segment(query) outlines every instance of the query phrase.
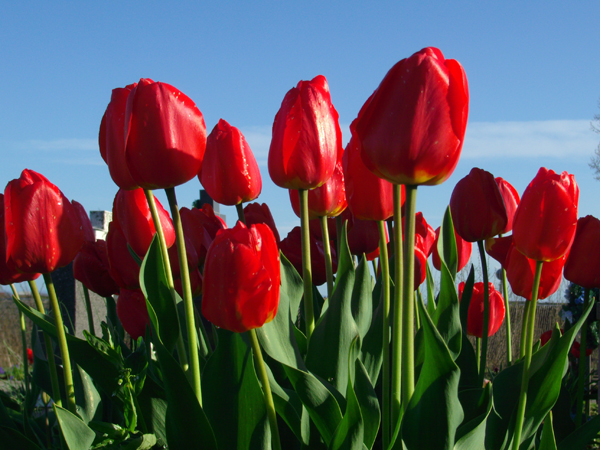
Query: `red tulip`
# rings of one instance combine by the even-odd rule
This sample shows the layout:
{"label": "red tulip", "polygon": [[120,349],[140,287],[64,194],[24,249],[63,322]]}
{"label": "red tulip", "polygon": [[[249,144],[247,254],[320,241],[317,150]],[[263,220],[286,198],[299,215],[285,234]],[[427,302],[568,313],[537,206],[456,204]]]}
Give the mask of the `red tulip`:
{"label": "red tulip", "polygon": [[8,285],[27,281],[31,281],[39,277],[40,273],[21,273],[16,267],[12,259],[7,258],[6,251],[5,226],[5,222],[4,217],[5,213],[4,200],[4,195],[0,193],[0,284],[4,285]]}
{"label": "red tulip", "polygon": [[[342,213],[347,207],[347,202],[345,193],[344,176],[341,161],[336,166],[333,175],[324,184],[317,188],[308,191],[308,201],[309,219],[312,219],[325,216],[330,217],[335,217]],[[296,215],[300,218],[300,213],[299,194],[297,190],[290,189],[289,194],[292,207]]]}
{"label": "red tulip", "polygon": [[446,60],[439,49],[428,47],[397,63],[386,75],[379,86],[360,110],[356,124],[356,135],[361,143],[363,160],[369,169],[382,178],[396,184],[419,185],[436,185],[442,183],[452,174],[460,156],[467,122],[469,97],[466,77],[462,67],[456,60]]}
{"label": "red tulip", "polygon": [[268,206],[266,203],[260,204],[256,202],[247,204],[244,208],[244,213],[247,226],[260,223],[267,225],[273,233],[278,245],[280,244],[280,237],[272,215]]}
{"label": "red tulip", "polygon": [[[466,266],[470,259],[471,254],[472,250],[472,246],[471,242],[467,242],[458,235],[455,229],[455,237],[457,248],[458,261],[457,268],[457,272],[461,270]],[[433,247],[432,255],[433,265],[437,270],[441,270],[441,262],[437,248],[439,239],[440,231],[440,226],[436,230],[436,235]]]}
{"label": "red tulip", "polygon": [[248,143],[238,128],[232,126],[221,118],[208,137],[202,167],[197,176],[211,198],[220,204],[233,206],[243,202],[248,202],[257,198],[262,191],[262,182],[258,165]]}
{"label": "red tulip", "polygon": [[[393,184],[373,174],[364,164],[361,157],[360,144],[357,138],[353,136],[350,140],[343,155],[343,164],[345,188],[348,205],[354,217],[363,220],[385,220],[393,216]],[[402,203],[404,203],[404,185],[402,187]],[[354,121],[351,130],[355,123]]]}
{"label": "red tulip", "polygon": [[238,333],[260,327],[273,319],[276,314],[279,301],[280,279],[280,268],[279,255],[275,239],[269,227],[263,224],[252,225],[249,229],[239,221],[234,228],[220,231],[208,251],[204,268],[204,277],[202,307],[202,314],[216,326]]}
{"label": "red tulip", "polygon": [[119,293],[119,287],[110,274],[110,267],[106,240],[98,240],[93,242],[85,241],[81,249],[75,258],[73,264],[73,274],[74,278],[80,281],[88,289],[102,297],[106,297],[115,294]]}
{"label": "red tulip", "polygon": [[519,203],[520,199],[519,195],[515,188],[507,181],[500,177],[496,177],[495,179],[501,194],[503,198],[505,207],[507,212],[507,218],[508,220],[507,225],[504,229],[500,234],[506,234],[512,230],[513,221],[516,210]]}
{"label": "red tulip", "polygon": [[424,241],[420,235],[416,234],[415,237],[416,242],[414,248],[415,253],[414,276],[414,288],[416,289],[425,281],[427,273],[427,254],[425,250],[426,245]]}
{"label": "red tulip", "polygon": [[119,88],[113,89],[111,98],[101,122],[99,134],[99,142],[100,152],[102,157],[108,166],[110,174],[114,182],[121,188],[129,190],[139,187],[130,175],[125,158],[125,115],[127,100],[130,93],[138,84],[134,83],[123,88]]}
{"label": "red tulip", "polygon": [[[481,338],[483,337],[484,304],[484,283],[478,282],[473,285],[473,291],[469,305],[467,323],[467,334]],[[488,336],[494,335],[500,327],[504,319],[505,313],[505,307],[504,300],[500,293],[497,291],[492,283],[488,283],[489,289],[489,311]],[[459,283],[459,298],[462,298],[465,282]]]}
{"label": "red tulip", "polygon": [[512,238],[512,234],[511,236],[507,236],[490,238],[485,241],[485,249],[489,256],[490,256],[500,263],[504,267],[506,267],[506,260],[507,256],[513,245]]}
{"label": "red tulip", "polygon": [[451,213],[456,233],[469,242],[475,242],[487,239],[497,235],[504,231],[508,222],[507,213],[502,195],[492,174],[479,168],[473,168],[470,173],[458,182],[453,190],[450,202]]}
{"label": "red tulip", "polygon": [[526,189],[522,197],[514,217],[513,228],[514,243],[521,253],[534,261],[551,261],[563,257],[569,250],[575,236],[577,221],[577,213],[579,189],[573,176],[563,171],[560,175],[551,170],[540,168],[539,172]]}
{"label": "red tulip", "polygon": [[84,241],[91,242],[95,242],[96,240],[94,231],[89,217],[83,206],[74,199],[71,203],[78,215],[81,223],[81,227],[84,237]]}
{"label": "red tulip", "polygon": [[150,323],[145,298],[141,290],[135,290],[121,289],[118,298],[116,308],[117,315],[124,329],[133,339],[137,339],[142,336],[145,336],[146,328]]}
{"label": "red tulip", "polygon": [[589,289],[600,288],[600,255],[597,250],[600,249],[600,220],[592,216],[586,216],[578,220],[575,237],[564,267],[564,275],[566,279],[578,285]]}
{"label": "red tulip", "polygon": [[[421,244],[420,242],[421,249],[427,257],[433,252],[433,247],[436,240],[436,233],[433,228],[426,221],[424,217],[422,212],[417,212],[415,216],[415,239],[418,235],[422,240]],[[402,221],[403,232],[403,236],[406,236],[404,228],[405,221]],[[414,243],[417,245],[417,242]]]}
{"label": "red tulip", "polygon": [[[116,194],[113,205],[113,220],[118,222],[129,244],[138,256],[142,257],[146,254],[156,230],[154,224],[144,191],[140,188],[135,190],[126,190],[120,189]],[[158,199],[155,199],[156,206],[164,234],[167,247],[171,247],[175,241],[175,232],[168,212],[164,209]]]}
{"label": "red tulip", "polygon": [[[301,227],[294,227],[280,243],[280,250],[295,268],[299,274],[303,274],[302,267]],[[323,284],[327,281],[325,264],[324,259],[324,249],[322,239],[317,239],[311,232],[310,237],[310,248],[312,275],[312,281],[314,285],[319,286]],[[334,244],[330,240],[330,247],[332,259],[332,268],[334,274],[337,270],[337,257]]]}
{"label": "red tulip", "polygon": [[331,102],[329,87],[325,77],[320,75],[309,81],[301,81],[287,93],[275,118],[268,160],[269,174],[276,185],[289,189],[311,189],[321,186],[332,176],[337,162],[341,160],[343,150],[341,130],[338,121],[339,116]]}
{"label": "red tulip", "polygon": [[377,222],[370,220],[360,220],[353,217],[349,210],[342,214],[342,220],[347,222],[347,237],[349,249],[352,255],[362,256],[362,254],[368,254],[379,248],[379,232]]}
{"label": "red tulip", "polygon": [[5,190],[5,212],[6,248],[7,258],[11,258],[19,271],[30,273],[49,273],[72,262],[83,243],[83,232],[79,217],[75,209],[62,192],[42,175],[26,168],[19,178],[8,183]]}
{"label": "red tulip", "polygon": [[27,356],[28,362],[30,365],[33,364],[34,359],[33,356],[33,352],[31,348],[27,348],[26,350],[27,352]]}
{"label": "red tulip", "polygon": [[[322,241],[322,233],[321,224],[319,219],[310,219],[309,224],[310,234],[319,241]],[[329,237],[331,241],[337,241],[337,231],[336,218],[327,218],[328,231]],[[346,208],[342,214],[349,214],[349,212]]]}
{"label": "red tulip", "polygon": [[227,228],[226,224],[220,217],[216,216],[211,205],[206,203],[200,209],[196,208],[191,209],[184,207],[180,209],[180,214],[185,237],[191,241],[197,253],[199,266],[203,265],[205,260],[207,251],[219,230]]}
{"label": "red tulip", "polygon": [[[199,262],[197,253],[191,240],[186,235],[185,241],[188,270],[190,277],[191,288],[193,296],[201,295],[202,283],[202,279],[198,270]],[[179,262],[178,250],[175,244],[168,249],[169,259],[171,264],[172,274],[176,290],[183,298],[183,289],[181,279],[181,268]]]}
{"label": "red tulip", "polygon": [[168,188],[183,184],[197,175],[201,168],[206,145],[206,130],[203,115],[191,99],[171,85],[142,78],[137,86],[133,88],[127,99],[125,118],[125,156],[128,170],[133,180],[141,187],[147,189]]}
{"label": "red tulip", "polygon": [[107,244],[107,252],[109,264],[109,271],[111,276],[119,287],[127,289],[137,289],[140,287],[139,278],[140,267],[136,261],[130,253],[127,245],[127,241],[119,224],[113,220],[109,225],[106,242]]}

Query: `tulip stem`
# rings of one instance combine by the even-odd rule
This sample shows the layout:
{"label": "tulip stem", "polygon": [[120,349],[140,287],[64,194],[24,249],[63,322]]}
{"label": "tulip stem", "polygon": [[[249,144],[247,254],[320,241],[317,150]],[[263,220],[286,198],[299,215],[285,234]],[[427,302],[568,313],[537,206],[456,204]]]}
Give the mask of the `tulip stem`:
{"label": "tulip stem", "polygon": [[89,292],[88,288],[84,285],[83,284],[83,289],[88,320],[88,325],[90,333],[95,336],[95,329],[93,316],[92,309]]}
{"label": "tulip stem", "polygon": [[403,310],[401,302],[402,300],[402,290],[403,282],[402,278],[403,250],[402,246],[401,205],[401,185],[394,185],[393,189],[394,215],[394,232],[390,235],[393,236],[394,262],[394,298],[392,336],[392,365],[391,388],[391,430],[395,429],[400,419],[401,412],[402,372],[401,350],[402,344],[402,328]]}
{"label": "tulip stem", "polygon": [[183,299],[189,347],[189,355],[191,366],[192,387],[201,406],[202,406],[202,396],[200,370],[198,348],[198,338],[194,314],[194,309],[185,241],[182,223],[176,197],[175,189],[173,187],[165,189],[169,203],[175,231],[181,277],[183,292]]}
{"label": "tulip stem", "polygon": [[[47,359],[49,365],[50,379],[51,377],[52,395],[53,399],[57,406],[62,406],[60,387],[58,379],[58,373],[57,371],[52,341],[50,337],[46,332],[42,332],[44,337],[44,341],[46,349]],[[33,280],[28,282],[31,291],[38,310],[41,314],[45,314],[45,310],[36,284]]]}
{"label": "tulip stem", "polygon": [[304,292],[304,306],[307,344],[310,342],[310,338],[315,327],[313,304],[312,279],[311,263],[310,244],[309,218],[308,205],[308,190],[302,189],[298,190],[299,195],[301,218],[301,235],[302,257]]}
{"label": "tulip stem", "polygon": [[383,407],[382,428],[383,448],[387,450],[390,440],[390,344],[389,321],[390,301],[389,262],[388,257],[385,226],[383,221],[378,221],[380,258],[383,301],[383,362],[382,373]]}
{"label": "tulip stem", "polygon": [[63,363],[63,374],[67,404],[67,408],[71,413],[76,414],[76,408],[74,386],[73,382],[71,365],[66,336],[59,304],[50,273],[45,273],[43,276],[47,289],[52,310],[53,310],[56,328],[57,339]]}
{"label": "tulip stem", "polygon": [[[402,402],[406,410],[408,403],[414,391],[414,323],[415,319],[414,298],[414,268],[415,252],[414,248],[415,238],[415,213],[417,190],[417,186],[409,185],[405,185],[406,200],[405,201],[405,225],[406,235],[404,239],[402,299],[402,306],[403,310],[402,317]],[[396,227],[401,228],[400,221]]]}
{"label": "tulip stem", "polygon": [[503,266],[502,268],[502,282],[503,292],[505,307],[505,313],[506,335],[507,359],[507,367],[512,364],[512,343],[510,313],[510,307],[508,295],[508,285],[506,272]]}
{"label": "tulip stem", "polygon": [[531,306],[531,302],[526,300],[523,310],[522,317],[521,331],[520,348],[520,358],[523,358],[525,356],[526,340],[528,326],[529,312]]}
{"label": "tulip stem", "polygon": [[243,209],[243,203],[241,202],[236,205],[236,209],[238,216],[239,220],[245,225],[247,225],[246,223],[244,210]]}
{"label": "tulip stem", "polygon": [[327,293],[328,299],[331,297],[333,289],[333,278],[332,257],[329,239],[328,224],[327,217],[322,215],[319,219],[322,233],[322,238],[324,253],[325,264],[327,281]]}
{"label": "tulip stem", "polygon": [[478,240],[478,246],[480,255],[483,278],[483,290],[484,294],[483,299],[483,311],[482,346],[480,365],[479,368],[479,385],[483,387],[486,372],[488,339],[489,329],[489,281],[485,249],[483,240]]}
{"label": "tulip stem", "polygon": [[527,399],[527,394],[529,378],[529,371],[531,363],[535,320],[536,308],[542,269],[543,261],[537,261],[536,266],[532,292],[531,305],[528,312],[525,354],[523,365],[522,377],[520,394],[515,425],[515,432],[512,447],[513,450],[518,450],[521,442],[521,437],[524,420],[525,411]]}
{"label": "tulip stem", "polygon": [[[26,390],[26,398],[30,397],[29,396],[29,379],[28,366],[27,347],[26,330],[26,326],[23,312],[19,308],[19,314],[21,329],[22,351],[23,366],[24,374],[24,378]],[[11,282],[10,286],[13,293],[13,297],[20,302],[20,298],[13,284]]]}
{"label": "tulip stem", "polygon": [[[163,260],[167,284],[175,307],[175,311],[177,312],[177,295],[174,284],[166,242],[152,191],[148,189],[144,189],[147,201],[152,217],[158,237],[161,254]],[[177,344],[177,351],[179,358],[180,364],[184,372],[189,375],[189,366],[182,335],[181,328],[180,326]]]}
{"label": "tulip stem", "polygon": [[248,330],[256,366],[263,388],[264,399],[271,430],[272,446],[274,450],[281,450],[281,446],[277,422],[277,418],[269,381],[267,372],[258,340],[254,329]]}
{"label": "tulip stem", "polygon": [[341,240],[340,238],[342,234],[343,223],[341,214],[335,217],[336,229],[336,252],[338,259],[338,261],[341,253]]}
{"label": "tulip stem", "polygon": [[[575,424],[577,428],[581,425],[583,416],[583,406],[584,388],[585,380],[588,376],[587,357],[586,351],[587,349],[587,321],[581,326],[580,347],[579,363],[578,372],[576,405],[576,413]],[[584,292],[584,302],[583,309],[585,311],[593,297],[590,289],[586,288]]]}

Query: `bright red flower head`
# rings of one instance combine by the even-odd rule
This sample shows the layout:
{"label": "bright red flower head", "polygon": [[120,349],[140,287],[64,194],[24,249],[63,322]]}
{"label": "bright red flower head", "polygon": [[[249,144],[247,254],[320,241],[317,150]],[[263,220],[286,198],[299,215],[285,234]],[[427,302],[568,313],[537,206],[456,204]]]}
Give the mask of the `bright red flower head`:
{"label": "bright red flower head", "polygon": [[74,200],[71,202],[80,219],[84,240],[88,242],[95,242],[96,240],[94,231],[89,217],[83,206],[77,201]]}
{"label": "bright red flower head", "polygon": [[[422,251],[425,253],[426,257],[429,257],[433,251],[433,247],[436,240],[436,233],[434,229],[426,221],[422,212],[417,212],[415,215],[415,238],[416,240],[418,235],[421,238],[422,242],[418,243],[415,240],[415,245],[419,245]],[[402,223],[403,231],[403,239],[406,235],[405,228],[405,222],[403,219]]]}
{"label": "bright red flower head", "polygon": [[[341,162],[336,165],[333,175],[324,184],[317,188],[308,191],[308,201],[309,219],[312,219],[325,216],[330,217],[335,217],[342,213],[347,207],[347,202],[345,192],[344,175]],[[292,207],[296,215],[300,218],[300,210],[299,195],[298,191],[291,189],[289,194]]]}
{"label": "bright red flower head", "polygon": [[589,289],[600,288],[600,220],[592,216],[588,216],[578,219],[575,237],[564,267],[564,275],[566,279],[578,285]]}
{"label": "bright red flower head", "polygon": [[495,177],[498,187],[503,198],[505,207],[506,209],[508,222],[504,230],[499,233],[501,234],[506,234],[512,230],[513,221],[515,212],[520,201],[519,195],[515,188],[507,181],[500,177]]}
{"label": "bright red flower head", "polygon": [[327,79],[320,75],[309,81],[301,81],[287,93],[275,118],[268,160],[269,175],[276,185],[289,189],[311,189],[321,186],[332,176],[337,162],[341,160],[343,150],[341,130],[338,122],[339,116],[332,104]]}
{"label": "bright red flower head", "polygon": [[150,324],[145,298],[140,289],[133,290],[121,289],[118,298],[116,308],[117,315],[124,329],[133,339],[137,339],[141,336],[145,336],[146,326]]}
{"label": "bright red flower head", "polygon": [[26,168],[19,179],[12,180],[6,187],[4,200],[5,212],[6,248],[7,258],[11,259],[19,271],[29,273],[49,273],[72,262],[82,245],[84,240],[82,226],[77,211],[59,189],[42,175]]}
{"label": "bright red flower head", "polygon": [[436,185],[445,181],[453,172],[460,156],[467,122],[469,96],[466,76],[461,64],[454,60],[446,59],[439,49],[428,47],[397,63],[386,75],[379,86],[360,110],[356,124],[356,134],[361,143],[363,160],[368,168],[379,176],[393,183],[412,185]]}
{"label": "bright red flower head", "polygon": [[90,290],[102,297],[106,297],[115,294],[119,293],[119,287],[110,274],[110,265],[108,255],[107,243],[103,240],[98,240],[93,242],[85,241],[81,249],[75,258],[73,264],[73,276]]}
{"label": "bright red flower head", "polygon": [[[128,190],[120,189],[116,194],[113,205],[113,220],[118,222],[129,244],[139,257],[143,257],[146,253],[151,243],[153,237],[156,231],[150,210],[143,189],[139,188],[134,190]],[[171,247],[175,241],[175,233],[171,219],[168,213],[162,206],[158,199],[155,199],[156,206],[164,234],[167,247]]]}
{"label": "bright red flower head", "polygon": [[[481,281],[474,284],[468,311],[467,328],[467,334],[481,338],[483,337],[484,303],[484,285]],[[505,313],[505,307],[504,300],[500,293],[497,291],[492,283],[488,283],[489,289],[489,311],[488,336],[494,335],[500,327],[504,319]],[[465,282],[459,283],[459,299],[461,299],[463,293]]]}
{"label": "bright red flower head", "polygon": [[458,182],[453,190],[450,202],[451,213],[456,233],[469,242],[475,242],[487,239],[500,234],[506,228],[508,221],[507,213],[502,195],[492,174],[479,168],[473,168],[470,173]]}
{"label": "bright red flower head", "polygon": [[132,90],[127,99],[125,118],[125,156],[127,167],[132,178],[140,187],[147,189],[157,189],[168,188],[183,184],[197,175],[201,168],[206,145],[206,129],[203,115],[191,99],[171,85],[146,79],[140,79],[139,83]]}
{"label": "bright red flower head", "polygon": [[579,190],[573,175],[563,171],[560,175],[551,170],[540,168],[539,172],[526,189],[522,197],[514,217],[513,226],[513,237],[515,246],[527,257],[536,261],[551,261],[567,255],[576,233]]}
{"label": "bright red flower head", "polygon": [[202,312],[207,319],[217,326],[238,333],[260,327],[273,319],[277,312],[280,287],[280,265],[278,248],[272,232],[269,227],[263,224],[252,225],[249,229],[239,221],[234,228],[220,231],[208,251],[204,268]]}
{"label": "bright red flower head", "polygon": [[190,209],[183,206],[180,210],[180,214],[183,228],[186,239],[189,239],[193,245],[197,253],[199,266],[203,265],[206,257],[206,253],[219,230],[227,228],[226,224],[220,217],[215,214],[211,204],[205,203],[200,209],[196,208]]}
{"label": "bright red flower head", "polygon": [[[343,156],[344,178],[347,202],[353,216],[361,220],[385,220],[393,216],[393,184],[373,174],[364,164],[362,160],[359,141],[353,136],[347,146]],[[404,186],[401,187],[402,197],[401,202],[404,203]]]}
{"label": "bright red flower head", "polygon": [[127,289],[137,289],[140,287],[139,278],[140,267],[129,251],[127,241],[119,223],[114,220],[110,222],[106,240],[110,274],[119,287]]}
{"label": "bright red flower head", "polygon": [[[463,269],[470,259],[471,254],[472,250],[472,243],[468,242],[463,239],[457,234],[455,229],[455,238],[457,247],[458,261],[457,268],[457,272]],[[434,267],[438,270],[441,270],[441,262],[437,248],[439,239],[440,231],[440,226],[436,230],[436,235],[433,247],[432,248],[432,258]]]}
{"label": "bright red flower head", "polygon": [[247,204],[244,208],[244,213],[247,226],[260,223],[267,225],[273,233],[278,245],[280,244],[280,237],[272,215],[268,206],[266,203],[260,204],[256,202]]}
{"label": "bright red flower head", "polygon": [[233,206],[243,202],[248,202],[257,198],[262,191],[262,180],[258,165],[248,143],[238,128],[232,126],[221,118],[208,137],[202,167],[198,175],[199,180],[211,198],[220,204]]}
{"label": "bright red flower head", "polygon": [[127,166],[125,158],[125,115],[127,100],[130,93],[138,84],[134,83],[123,88],[119,88],[113,89],[110,102],[107,107],[101,122],[99,134],[99,142],[100,152],[102,157],[108,166],[111,177],[118,187],[129,190],[139,187],[132,177]]}

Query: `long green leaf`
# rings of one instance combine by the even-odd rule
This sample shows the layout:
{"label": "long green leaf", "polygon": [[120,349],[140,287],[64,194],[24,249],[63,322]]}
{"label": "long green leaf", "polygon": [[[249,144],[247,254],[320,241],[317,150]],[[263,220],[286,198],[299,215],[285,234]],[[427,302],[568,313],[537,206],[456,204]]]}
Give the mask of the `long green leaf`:
{"label": "long green leaf", "polygon": [[553,429],[553,423],[552,412],[550,411],[546,417],[544,422],[540,444],[538,450],[557,450]]}
{"label": "long green leaf", "polygon": [[364,424],[364,437],[363,441],[366,448],[372,449],[378,434],[381,419],[381,415],[379,403],[377,396],[366,369],[360,359],[357,359],[355,363],[355,374],[354,389],[361,411]]}
{"label": "long green leaf", "polygon": [[56,414],[62,434],[69,450],[88,450],[92,444],[96,436],[93,430],[86,425],[80,418],[63,408],[54,405],[54,410]]}
{"label": "long green leaf", "polygon": [[597,438],[600,431],[600,415],[597,415],[577,429],[558,444],[557,450],[585,450],[590,442],[595,438]]}
{"label": "long green leaf", "polygon": [[485,434],[487,419],[492,409],[492,386],[489,382],[485,388],[467,390],[458,393],[465,416],[462,423],[458,429],[456,435],[456,443],[453,450],[476,450],[483,449],[485,444]]}
{"label": "long green leaf", "polygon": [[41,450],[41,448],[22,434],[16,430],[5,426],[0,426],[0,450],[13,450],[17,449],[22,450]]}
{"label": "long green leaf", "polygon": [[438,242],[438,253],[442,262],[446,264],[452,278],[456,278],[458,259],[457,248],[452,216],[449,205],[446,209],[441,226]]}

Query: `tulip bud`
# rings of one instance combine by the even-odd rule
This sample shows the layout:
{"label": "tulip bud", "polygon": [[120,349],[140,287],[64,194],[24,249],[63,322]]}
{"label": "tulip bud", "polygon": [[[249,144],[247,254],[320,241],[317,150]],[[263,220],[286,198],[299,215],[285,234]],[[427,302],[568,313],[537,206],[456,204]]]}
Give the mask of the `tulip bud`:
{"label": "tulip bud", "polygon": [[[467,326],[467,334],[481,338],[483,337],[484,303],[484,285],[481,281],[474,284],[468,311]],[[505,307],[504,300],[500,293],[496,291],[493,284],[489,282],[489,311],[488,336],[494,335],[499,329],[505,317]],[[465,282],[459,283],[459,299],[462,299]]]}

